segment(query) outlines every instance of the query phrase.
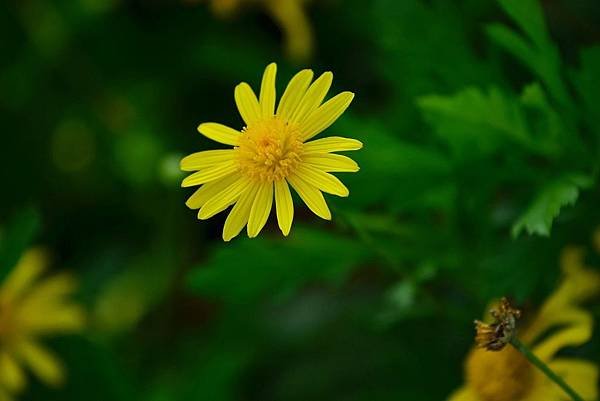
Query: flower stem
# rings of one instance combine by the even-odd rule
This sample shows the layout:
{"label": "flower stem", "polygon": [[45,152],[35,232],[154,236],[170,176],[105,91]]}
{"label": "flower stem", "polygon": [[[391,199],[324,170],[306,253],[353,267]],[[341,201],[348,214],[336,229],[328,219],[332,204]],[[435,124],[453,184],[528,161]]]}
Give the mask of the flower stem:
{"label": "flower stem", "polygon": [[513,337],[510,342],[512,346],[524,355],[529,361],[546,375],[549,379],[555,383],[567,394],[575,401],[584,401],[584,399],[557,374],[552,370],[542,361],[525,345],[515,337]]}

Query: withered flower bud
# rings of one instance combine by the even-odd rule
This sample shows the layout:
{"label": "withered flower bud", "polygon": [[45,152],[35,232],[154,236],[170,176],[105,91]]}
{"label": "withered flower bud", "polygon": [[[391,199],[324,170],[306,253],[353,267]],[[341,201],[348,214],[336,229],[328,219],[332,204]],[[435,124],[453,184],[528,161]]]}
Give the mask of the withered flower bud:
{"label": "withered flower bud", "polygon": [[520,310],[513,308],[504,296],[500,301],[497,308],[490,311],[491,315],[495,320],[489,324],[477,320],[475,321],[476,335],[475,340],[478,347],[491,351],[500,351],[510,342],[515,334],[516,325],[516,321],[521,315]]}

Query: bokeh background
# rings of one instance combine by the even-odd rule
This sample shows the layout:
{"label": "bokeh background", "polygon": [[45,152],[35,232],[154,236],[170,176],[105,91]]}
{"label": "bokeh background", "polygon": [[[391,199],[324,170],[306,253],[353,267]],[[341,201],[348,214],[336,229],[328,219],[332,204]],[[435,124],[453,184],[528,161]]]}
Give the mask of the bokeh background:
{"label": "bokeh background", "polygon": [[[0,7],[0,100],[2,140],[0,147],[0,277],[7,276],[25,249],[42,245],[50,254],[51,273],[68,270],[80,280],[76,300],[86,308],[86,329],[76,334],[48,337],[43,343],[63,360],[68,380],[54,388],[32,377],[18,399],[78,401],[293,400],[443,400],[463,382],[463,360],[473,341],[473,319],[480,317],[491,300],[506,294],[530,312],[557,287],[560,251],[573,244],[589,248],[589,263],[600,267],[591,239],[600,222],[600,3],[595,0],[401,0],[196,0],[9,0]],[[196,132],[199,122],[216,121],[242,128],[232,97],[234,85],[245,80],[257,89],[265,65],[277,61],[279,92],[299,68],[334,72],[334,91],[355,91],[355,102],[327,133],[361,139],[365,149],[353,153],[361,172],[343,177],[351,193],[349,198],[329,199],[334,220],[322,222],[298,202],[291,236],[283,239],[272,217],[259,237],[250,241],[243,235],[227,244],[220,239],[224,215],[202,222],[183,204],[192,191],[180,188],[179,159],[188,153],[219,147]],[[590,343],[566,352],[600,363],[600,340],[596,335]],[[600,303],[590,304],[590,311],[599,318]]]}

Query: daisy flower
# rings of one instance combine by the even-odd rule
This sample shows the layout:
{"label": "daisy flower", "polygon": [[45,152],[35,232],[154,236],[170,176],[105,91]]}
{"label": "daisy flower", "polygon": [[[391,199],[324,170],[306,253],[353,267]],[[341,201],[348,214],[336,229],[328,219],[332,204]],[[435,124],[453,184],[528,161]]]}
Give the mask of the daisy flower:
{"label": "daisy flower", "polygon": [[[600,273],[584,266],[584,254],[580,248],[568,248],[563,252],[562,267],[564,278],[558,289],[548,298],[532,321],[519,334],[520,339],[531,348],[534,354],[560,376],[578,393],[586,400],[597,400],[598,367],[594,363],[573,357],[560,356],[559,352],[565,348],[582,345],[592,337],[593,319],[591,314],[579,306],[584,301],[600,293]],[[465,385],[450,396],[449,401],[565,401],[569,399],[562,389],[544,375],[513,347],[508,346],[499,351],[493,352],[480,348],[474,348],[467,357],[465,367]]]}
{"label": "daisy flower", "polygon": [[55,275],[38,281],[46,266],[46,255],[41,250],[35,249],[25,253],[17,265],[9,274],[0,286],[0,401],[8,401],[24,389],[26,382],[25,365],[44,382],[51,385],[59,385],[64,379],[64,369],[59,360],[39,342],[40,337],[52,334],[73,332],[81,330],[84,324],[83,308],[69,301],[69,297],[74,291],[77,285],[71,276],[64,274]]}
{"label": "daisy flower", "polygon": [[314,72],[304,69],[292,77],[276,108],[276,64],[272,63],[265,69],[258,99],[248,83],[241,83],[235,87],[235,103],[246,125],[241,131],[216,123],[201,123],[197,131],[211,139],[234,148],[229,149],[202,151],[183,158],[180,166],[183,171],[197,171],[183,180],[182,187],[202,186],[187,200],[186,205],[192,209],[199,209],[198,218],[203,220],[211,217],[233,205],[224,225],[223,238],[226,242],[238,235],[246,225],[248,237],[256,237],[266,223],[274,203],[279,227],[285,236],[290,232],[294,211],[290,186],[294,189],[310,210],[323,219],[330,220],[331,214],[322,192],[344,197],[348,196],[349,190],[331,172],[355,172],[359,170],[358,165],[350,158],[332,152],[359,150],[363,144],[358,140],[340,137],[328,137],[314,140],[310,140],[334,123],[350,104],[354,96],[352,92],[343,92],[322,103],[331,85],[333,76],[331,72],[325,72],[311,84]]}

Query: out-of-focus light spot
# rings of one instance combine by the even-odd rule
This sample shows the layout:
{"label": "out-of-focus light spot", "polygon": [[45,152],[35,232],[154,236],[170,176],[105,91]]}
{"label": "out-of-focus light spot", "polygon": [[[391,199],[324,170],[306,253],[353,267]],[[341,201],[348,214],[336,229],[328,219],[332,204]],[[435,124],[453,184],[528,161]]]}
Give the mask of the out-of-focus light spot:
{"label": "out-of-focus light spot", "polygon": [[110,11],[116,7],[120,0],[79,0],[81,7],[86,14],[96,15],[100,15]]}
{"label": "out-of-focus light spot", "polygon": [[136,116],[136,111],[132,103],[127,98],[120,96],[112,96],[107,99],[103,99],[98,103],[97,111],[101,119],[110,131],[120,134],[128,130],[129,126]]}
{"label": "out-of-focus light spot", "polygon": [[212,11],[217,15],[221,17],[227,17],[234,13],[238,8],[240,4],[241,0],[212,0],[211,5]]}
{"label": "out-of-focus light spot", "polygon": [[145,133],[128,133],[118,138],[115,143],[114,154],[117,167],[119,171],[127,181],[134,185],[146,185],[157,179],[157,168],[162,152],[162,145],[155,136]]}
{"label": "out-of-focus light spot", "polygon": [[182,155],[176,154],[171,153],[164,156],[159,166],[159,176],[161,180],[165,185],[170,186],[174,185],[179,183],[184,175],[184,173],[180,170],[179,166]]}
{"label": "out-of-focus light spot", "polygon": [[51,149],[53,162],[60,171],[71,173],[76,173],[81,171],[88,167],[95,158],[96,144],[94,135],[85,123],[79,120],[67,120],[60,124],[54,133],[52,139]]}
{"label": "out-of-focus light spot", "polygon": [[44,55],[50,57],[54,57],[58,55],[65,46],[68,35],[68,30],[63,17],[52,2],[41,0],[34,0],[18,3],[22,22],[32,41],[39,51]]}

